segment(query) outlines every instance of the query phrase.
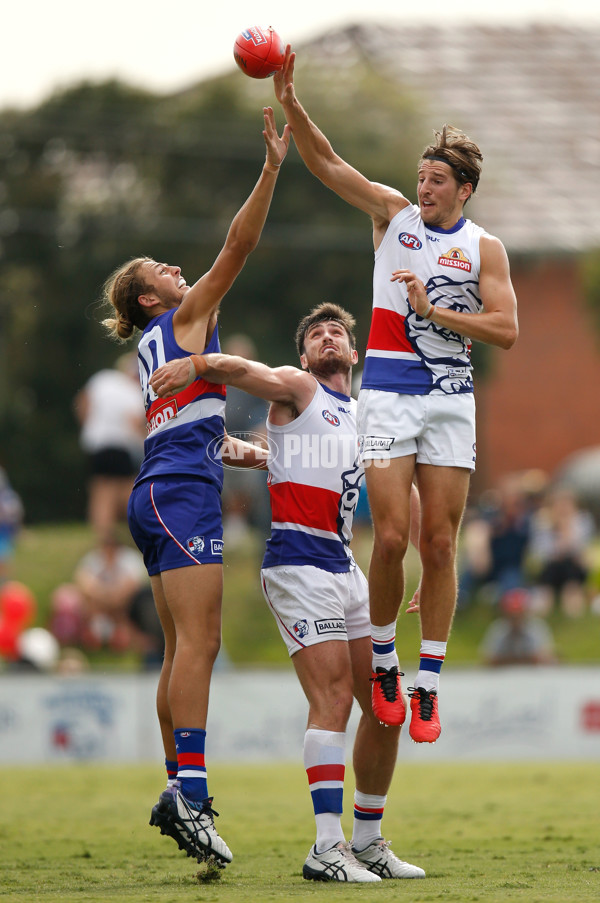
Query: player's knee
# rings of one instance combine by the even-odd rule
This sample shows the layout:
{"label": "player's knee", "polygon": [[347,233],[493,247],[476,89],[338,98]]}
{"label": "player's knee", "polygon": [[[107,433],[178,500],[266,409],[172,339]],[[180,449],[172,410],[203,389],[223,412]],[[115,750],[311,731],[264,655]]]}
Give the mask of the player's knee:
{"label": "player's knee", "polygon": [[390,523],[382,526],[375,530],[374,543],[374,550],[378,557],[384,564],[393,562],[399,559],[402,560],[406,553],[409,536],[408,531],[397,524]]}
{"label": "player's knee", "polygon": [[349,679],[343,682],[331,681],[318,698],[311,701],[310,712],[310,720],[327,730],[344,732],[349,719],[353,702],[353,696]]}
{"label": "player's knee", "polygon": [[431,535],[429,538],[421,538],[420,547],[421,560],[424,568],[429,567],[439,569],[446,568],[454,564],[456,556],[456,544],[452,536],[444,532]]}

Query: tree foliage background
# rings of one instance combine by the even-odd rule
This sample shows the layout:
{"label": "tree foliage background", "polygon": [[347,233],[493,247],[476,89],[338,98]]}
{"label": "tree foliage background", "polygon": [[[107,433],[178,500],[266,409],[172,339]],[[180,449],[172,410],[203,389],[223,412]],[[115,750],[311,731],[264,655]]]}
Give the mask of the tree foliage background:
{"label": "tree foliage background", "polygon": [[[111,364],[125,349],[106,338],[100,323],[105,313],[100,302],[102,284],[110,272],[128,258],[144,254],[181,266],[188,282],[194,281],[212,264],[224,240],[229,224],[256,182],[264,159],[262,106],[272,102],[271,85],[235,74],[208,81],[175,96],[156,96],[117,82],[75,85],[27,112],[0,112],[0,461],[24,501],[29,522],[79,519],[85,515],[85,472],[73,407],[73,397],[95,371]],[[342,303],[357,316],[359,350],[364,351],[370,318],[373,251],[369,219],[337,198],[308,173],[293,146],[279,178],[275,196],[261,242],[221,306],[221,338],[240,331],[252,336],[263,360],[274,365],[295,361],[293,336],[298,319],[313,305],[328,299]],[[338,153],[374,180],[392,184],[414,199],[417,155],[430,138],[410,97],[395,91],[365,63],[329,86],[298,65],[299,92],[316,122],[321,124]],[[284,117],[275,106],[280,128]]]}

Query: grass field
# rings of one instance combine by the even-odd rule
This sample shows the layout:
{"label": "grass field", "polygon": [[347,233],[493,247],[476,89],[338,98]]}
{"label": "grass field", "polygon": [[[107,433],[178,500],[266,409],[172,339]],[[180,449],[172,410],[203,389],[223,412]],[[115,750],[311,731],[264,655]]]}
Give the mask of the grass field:
{"label": "grass field", "polygon": [[[461,764],[411,767],[409,775],[400,763],[388,800],[383,828],[398,855],[425,868],[427,879],[414,881],[385,881],[377,885],[315,884],[301,878],[301,867],[314,836],[314,824],[303,766],[210,767],[209,781],[220,816],[216,825],[234,852],[234,860],[215,882],[199,880],[200,866],[177,850],[175,843],[147,824],[150,809],[163,785],[162,769],[146,765],[3,768],[0,772],[0,897],[7,901],[58,903],[121,901],[160,903],[306,901],[365,899],[386,903],[398,901],[466,901],[546,903],[576,903],[600,899],[600,857],[598,821],[600,774],[597,764]],[[347,834],[351,831],[351,778],[348,783],[344,824]]]}

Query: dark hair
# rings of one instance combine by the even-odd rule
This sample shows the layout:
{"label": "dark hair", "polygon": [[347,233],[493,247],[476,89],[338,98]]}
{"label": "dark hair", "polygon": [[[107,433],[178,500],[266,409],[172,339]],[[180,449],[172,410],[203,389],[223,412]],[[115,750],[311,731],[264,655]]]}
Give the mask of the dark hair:
{"label": "dark hair", "polygon": [[461,184],[471,183],[472,187],[472,193],[475,193],[480,178],[483,158],[480,148],[460,130],[450,125],[444,125],[441,131],[434,132],[435,142],[424,149],[419,164],[425,160],[435,160],[446,163],[451,168],[456,179]]}
{"label": "dark hair", "polygon": [[148,257],[134,258],[122,265],[109,276],[103,285],[103,300],[116,313],[116,317],[104,319],[102,324],[114,338],[124,341],[131,337],[135,328],[143,330],[148,322],[148,316],[138,302],[139,296],[151,290],[151,286],[144,281],[140,274],[141,266],[145,263],[154,261]]}
{"label": "dark hair", "polygon": [[356,348],[356,341],[353,330],[356,322],[353,316],[338,305],[333,303],[325,302],[316,307],[307,315],[301,320],[297,328],[295,337],[296,347],[300,357],[304,352],[304,344],[306,335],[309,329],[316,324],[323,321],[339,321],[347,333],[352,349]]}

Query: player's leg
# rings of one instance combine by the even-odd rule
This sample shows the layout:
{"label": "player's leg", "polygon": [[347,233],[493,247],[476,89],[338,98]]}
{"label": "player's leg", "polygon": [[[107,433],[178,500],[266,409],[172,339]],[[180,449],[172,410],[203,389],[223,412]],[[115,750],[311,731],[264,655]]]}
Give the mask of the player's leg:
{"label": "player's leg", "polygon": [[415,459],[413,454],[384,460],[365,461],[365,474],[373,521],[374,542],[369,571],[369,589],[372,647],[372,702],[375,713],[381,722],[390,725],[402,724],[405,717],[405,708],[401,693],[399,664],[395,646],[396,621],[404,592],[404,561],[410,533],[411,517],[411,490]]}
{"label": "player's leg", "polygon": [[353,701],[348,643],[339,639],[306,647],[292,655],[292,661],[309,705],[307,725],[304,741],[304,762],[313,804],[317,833],[315,848],[317,852],[322,852],[345,840],[341,825],[345,763],[345,732]]}
{"label": "player's leg", "polygon": [[444,660],[456,604],[457,589],[456,559],[458,534],[469,487],[470,471],[465,468],[447,467],[417,464],[417,479],[421,502],[420,552],[422,567],[420,598],[421,637],[420,664],[411,697],[411,737],[418,742],[434,742],[440,732],[437,709],[440,671]]}
{"label": "player's leg", "polygon": [[[381,826],[389,788],[396,763],[401,726],[388,727],[381,724],[372,711],[369,679],[371,668],[371,644],[368,635],[348,640],[352,671],[353,692],[362,709],[353,750],[353,762],[356,786],[354,797],[354,815],[352,845],[353,854],[368,869],[382,878],[409,878],[424,877],[423,870],[401,860],[391,851],[389,843],[383,839]],[[360,630],[359,610],[348,616],[349,637],[368,628],[367,615],[365,610],[365,626]],[[363,575],[356,575],[357,592],[361,593],[359,578]]]}
{"label": "player's leg", "polygon": [[167,625],[167,634],[175,637],[161,677],[158,700],[161,725],[165,730],[170,716],[177,755],[178,781],[175,798],[168,803],[168,817],[184,839],[188,853],[199,859],[212,858],[222,865],[232,859],[231,852],[215,830],[211,798],[208,791],[205,757],[206,727],[210,683],[214,662],[220,648],[222,583],[222,534],[219,494],[216,488],[203,482],[173,478],[141,484],[133,491],[129,507],[129,524],[136,542],[143,552],[150,577],[160,577],[160,584],[153,580],[162,621]]}
{"label": "player's leg", "polygon": [[355,861],[345,840],[341,824],[345,762],[346,727],[353,703],[351,668],[345,629],[343,599],[346,575],[329,573],[321,569],[309,566],[265,568],[261,572],[263,591],[289,653],[309,705],[308,718],[303,747],[303,756],[316,824],[316,839],[303,866],[303,877],[310,880],[331,881],[371,882],[375,877]]}
{"label": "player's leg", "polygon": [[414,455],[383,460],[370,460],[365,462],[365,476],[373,523],[373,549],[369,573],[369,585],[371,620],[376,625],[388,624],[396,620],[404,591],[404,572],[403,565],[410,534],[410,504],[411,488],[415,465]]}
{"label": "player's leg", "polygon": [[356,862],[345,840],[341,824],[343,805],[343,787],[345,772],[345,750],[346,728],[352,705],[352,677],[347,642],[331,640],[310,646],[295,653],[292,658],[299,679],[309,703],[309,713],[303,755],[314,810],[317,836],[303,867],[303,877],[310,880],[337,880],[363,883],[372,881],[375,876]]}
{"label": "player's leg", "polygon": [[177,791],[180,785],[177,779],[178,763],[171,713],[168,700],[168,689],[176,642],[175,627],[167,605],[162,586],[161,575],[156,575],[150,578],[155,604],[164,635],[165,646],[163,661],[159,678],[156,698],[158,719],[165,753],[165,765],[167,773],[167,785],[151,812],[150,825],[159,827],[162,834],[167,834],[175,840],[179,847],[192,856],[196,856],[196,850],[186,830],[182,831],[172,817],[172,810],[176,808]]}
{"label": "player's leg", "polygon": [[162,585],[169,612],[174,624],[176,642],[167,691],[167,698],[173,726],[178,762],[178,777],[183,795],[192,803],[199,805],[209,797],[204,753],[210,684],[213,667],[220,647],[221,629],[222,570],[221,564],[207,564],[169,570],[162,573]]}
{"label": "player's leg", "polygon": [[163,591],[175,630],[176,642],[167,692],[177,753],[179,787],[169,810],[172,820],[186,835],[197,859],[211,859],[221,866],[232,860],[231,852],[214,827],[214,812],[208,790],[205,756],[206,726],[211,675],[220,646],[221,630],[222,565],[214,563],[166,570],[161,575]]}
{"label": "player's leg", "polygon": [[164,655],[158,683],[156,699],[158,720],[164,747],[168,781],[172,781],[177,776],[177,759],[172,720],[168,699],[168,689],[176,641],[175,626],[167,605],[162,586],[161,575],[156,575],[150,578],[153,595],[157,612],[164,635]]}

